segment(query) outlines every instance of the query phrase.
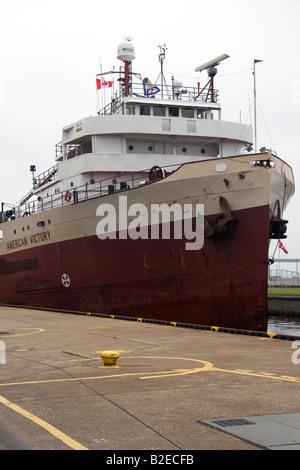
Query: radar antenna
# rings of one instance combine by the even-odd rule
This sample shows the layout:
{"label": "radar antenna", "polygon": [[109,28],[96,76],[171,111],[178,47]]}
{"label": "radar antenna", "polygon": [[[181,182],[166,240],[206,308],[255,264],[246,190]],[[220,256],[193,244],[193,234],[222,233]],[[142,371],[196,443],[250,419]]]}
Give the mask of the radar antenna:
{"label": "radar antenna", "polygon": [[204,70],[207,70],[210,79],[202,89],[201,90],[199,86],[199,92],[195,99],[196,101],[203,92],[208,87],[207,95],[205,101],[208,101],[215,102],[214,89],[214,78],[217,73],[217,68],[216,68],[220,63],[222,61],[228,58],[229,57],[227,54],[223,54],[195,68],[195,72],[200,72]]}

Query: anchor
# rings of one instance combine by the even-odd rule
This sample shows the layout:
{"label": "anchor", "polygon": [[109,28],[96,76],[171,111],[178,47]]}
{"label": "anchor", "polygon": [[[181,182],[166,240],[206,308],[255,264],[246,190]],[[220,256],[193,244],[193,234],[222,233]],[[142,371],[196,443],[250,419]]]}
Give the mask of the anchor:
{"label": "anchor", "polygon": [[229,205],[227,201],[224,197],[220,196],[219,199],[219,205],[223,212],[223,216],[219,217],[216,223],[212,227],[207,220],[205,216],[204,221],[204,234],[205,238],[213,238],[222,237],[228,235],[231,229],[233,223],[238,221],[232,216]]}
{"label": "anchor", "polygon": [[271,220],[270,225],[270,239],[283,239],[287,238],[287,235],[286,235],[288,220],[282,219],[281,211],[280,202],[281,201],[277,200],[275,205],[274,212],[274,214],[277,206],[277,215]]}

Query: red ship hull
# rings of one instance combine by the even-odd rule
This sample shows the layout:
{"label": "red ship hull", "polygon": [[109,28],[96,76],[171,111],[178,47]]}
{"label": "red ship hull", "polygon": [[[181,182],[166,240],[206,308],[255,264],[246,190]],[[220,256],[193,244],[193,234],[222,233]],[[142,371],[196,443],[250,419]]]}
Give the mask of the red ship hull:
{"label": "red ship hull", "polygon": [[[68,311],[85,312],[185,323],[252,330],[267,330],[267,286],[270,215],[269,205],[231,212],[236,221],[227,237],[206,238],[202,250],[188,251],[184,250],[184,240],[130,240],[101,240],[95,235],[40,246],[2,256],[0,261],[1,285],[1,303]],[[61,281],[63,273],[68,275],[70,283],[66,288]],[[212,225],[221,214],[208,216],[208,220]]]}

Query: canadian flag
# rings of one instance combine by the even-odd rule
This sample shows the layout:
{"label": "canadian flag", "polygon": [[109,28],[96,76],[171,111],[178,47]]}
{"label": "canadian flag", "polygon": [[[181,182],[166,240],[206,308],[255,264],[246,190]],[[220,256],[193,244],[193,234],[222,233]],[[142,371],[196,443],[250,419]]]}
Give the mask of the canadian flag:
{"label": "canadian flag", "polygon": [[96,86],[97,90],[101,89],[102,88],[108,88],[112,87],[113,83],[113,81],[101,81],[100,79],[96,79]]}
{"label": "canadian flag", "polygon": [[279,248],[281,248],[287,255],[288,252],[281,241],[279,239],[278,244]]}

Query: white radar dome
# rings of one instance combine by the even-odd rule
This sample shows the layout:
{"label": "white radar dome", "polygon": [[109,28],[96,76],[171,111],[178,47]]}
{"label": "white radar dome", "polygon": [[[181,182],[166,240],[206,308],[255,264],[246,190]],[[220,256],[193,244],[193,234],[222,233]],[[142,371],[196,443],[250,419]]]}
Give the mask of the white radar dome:
{"label": "white radar dome", "polygon": [[130,41],[124,41],[120,43],[117,50],[117,58],[122,61],[126,62],[135,59],[135,49],[133,45]]}

